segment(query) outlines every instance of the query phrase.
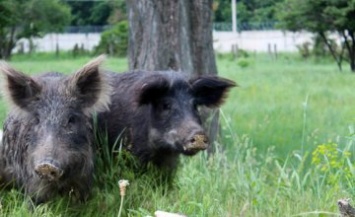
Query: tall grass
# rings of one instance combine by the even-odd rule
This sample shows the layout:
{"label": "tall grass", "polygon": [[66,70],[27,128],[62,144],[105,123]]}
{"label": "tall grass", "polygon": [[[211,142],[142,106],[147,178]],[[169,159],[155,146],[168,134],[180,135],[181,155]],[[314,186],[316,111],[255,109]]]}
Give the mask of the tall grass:
{"label": "tall grass", "polygon": [[[353,125],[355,117],[353,87],[355,80],[354,74],[347,71],[339,72],[335,64],[330,62],[318,63],[302,61],[293,55],[280,56],[278,60],[271,60],[266,55],[250,58],[251,65],[247,68],[239,68],[237,62],[226,58],[217,62],[222,75],[235,79],[240,87],[232,90],[229,99],[223,108],[231,120],[231,127],[240,135],[247,134],[252,138],[255,146],[264,151],[270,146],[276,146],[279,154],[286,154],[296,149],[301,149],[303,144],[304,150],[310,150],[318,144],[331,140],[339,139],[349,134],[348,128]],[[304,140],[300,140],[303,136]]]}
{"label": "tall grass", "polygon": [[[74,204],[67,202],[70,197],[57,199],[29,210],[27,199],[17,190],[1,191],[0,208],[0,216],[117,216],[120,204],[118,180],[127,179],[131,182],[126,194],[122,216],[153,216],[155,209],[181,213],[191,216],[211,217],[222,216],[337,216],[336,200],[342,197],[355,197],[353,178],[355,172],[352,161],[354,153],[354,140],[351,133],[355,103],[351,94],[355,77],[349,72],[338,72],[333,63],[319,63],[300,61],[296,56],[285,54],[274,60],[262,55],[248,58],[249,66],[241,68],[236,61],[225,57],[218,60],[220,74],[236,81],[240,86],[232,90],[226,103],[221,110],[222,134],[216,145],[216,154],[208,157],[206,153],[200,153],[193,158],[182,157],[180,168],[177,173],[172,186],[159,182],[159,174],[151,168],[147,173],[136,173],[127,166],[126,161],[131,162],[130,157],[123,152],[113,155],[106,151],[105,163],[98,157],[96,163],[95,182],[92,198],[85,204]],[[23,71],[32,73],[51,70],[71,72],[86,62],[90,58],[84,57],[72,60],[66,59],[27,60],[14,58],[12,64]],[[127,60],[110,58],[106,66],[115,71],[124,71],[127,67]],[[134,168],[138,166],[132,160]]]}

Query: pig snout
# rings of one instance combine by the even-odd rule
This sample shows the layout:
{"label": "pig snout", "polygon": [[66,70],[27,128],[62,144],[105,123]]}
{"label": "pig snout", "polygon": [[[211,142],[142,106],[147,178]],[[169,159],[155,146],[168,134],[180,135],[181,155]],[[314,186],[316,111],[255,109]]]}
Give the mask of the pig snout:
{"label": "pig snout", "polygon": [[59,179],[63,174],[63,170],[60,168],[58,163],[52,160],[46,160],[38,163],[35,167],[35,171],[38,176],[42,179],[45,179],[49,181],[55,181]]}
{"label": "pig snout", "polygon": [[199,151],[207,149],[209,144],[208,137],[202,132],[195,132],[197,133],[192,133],[188,138],[186,143],[183,147],[184,151],[195,153],[196,153]]}

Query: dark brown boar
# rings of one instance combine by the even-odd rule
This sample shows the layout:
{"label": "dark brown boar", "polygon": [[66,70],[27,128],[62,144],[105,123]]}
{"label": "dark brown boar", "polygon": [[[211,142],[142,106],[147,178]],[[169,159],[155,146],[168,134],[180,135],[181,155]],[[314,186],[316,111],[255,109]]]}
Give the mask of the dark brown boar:
{"label": "dark brown boar", "polygon": [[118,137],[124,138],[123,147],[133,153],[145,165],[151,162],[159,168],[175,169],[179,154],[188,155],[193,155],[202,150],[206,149],[209,144],[207,136],[201,124],[200,116],[198,108],[203,105],[212,108],[220,106],[223,102],[229,89],[236,85],[233,81],[210,75],[201,76],[194,79],[188,79],[183,73],[170,71],[150,72],[144,72],[139,71],[120,74],[110,74],[113,88],[112,103],[109,111],[99,114],[98,117],[99,129],[107,136],[110,149],[117,145]]}
{"label": "dark brown boar", "polygon": [[5,121],[2,144],[0,146],[0,180],[3,185],[15,186],[24,190],[33,200],[35,204],[45,202],[58,195],[73,195],[77,200],[84,201],[88,198],[93,176],[93,138],[92,113],[101,112],[107,109],[110,102],[111,87],[105,74],[100,71],[99,67],[104,58],[102,56],[89,63],[72,75],[66,76],[59,73],[48,73],[37,76],[28,76],[12,68],[4,62],[0,64],[0,70],[3,75],[3,95],[12,108]]}

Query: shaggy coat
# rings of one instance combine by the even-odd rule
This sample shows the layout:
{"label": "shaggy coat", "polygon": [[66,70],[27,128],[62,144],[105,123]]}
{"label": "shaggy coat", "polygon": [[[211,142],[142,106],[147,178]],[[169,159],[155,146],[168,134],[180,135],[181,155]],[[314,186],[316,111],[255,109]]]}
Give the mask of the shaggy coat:
{"label": "shaggy coat", "polygon": [[93,150],[92,113],[106,111],[109,105],[111,88],[105,74],[98,69],[104,57],[99,57],[89,63],[72,75],[66,76],[59,73],[48,73],[37,76],[28,76],[12,68],[3,61],[0,66],[0,70],[3,76],[2,90],[3,94],[11,109],[5,121],[2,143],[0,147],[0,185],[7,186],[15,186],[24,190],[26,194],[30,196],[36,204],[44,202],[49,200],[57,195],[70,195],[82,201],[88,199],[93,176]]}

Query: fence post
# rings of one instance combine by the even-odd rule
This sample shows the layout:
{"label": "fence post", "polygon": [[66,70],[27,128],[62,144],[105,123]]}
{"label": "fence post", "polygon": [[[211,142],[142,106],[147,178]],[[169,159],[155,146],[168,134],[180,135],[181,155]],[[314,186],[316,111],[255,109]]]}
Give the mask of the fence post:
{"label": "fence post", "polygon": [[235,60],[238,56],[238,53],[239,49],[237,44],[232,44],[232,54]]}
{"label": "fence post", "polygon": [[273,57],[271,45],[272,44],[268,43],[268,55],[272,58]]}

